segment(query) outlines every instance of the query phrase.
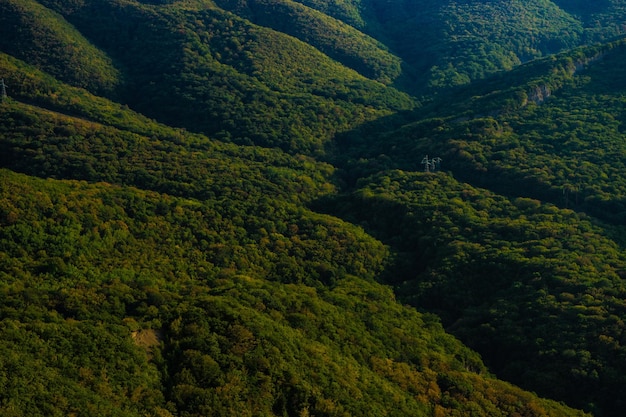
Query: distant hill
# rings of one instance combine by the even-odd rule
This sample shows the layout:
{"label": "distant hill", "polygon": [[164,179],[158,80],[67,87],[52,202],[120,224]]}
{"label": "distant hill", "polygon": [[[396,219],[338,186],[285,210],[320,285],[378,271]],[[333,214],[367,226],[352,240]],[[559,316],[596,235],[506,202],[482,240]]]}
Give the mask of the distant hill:
{"label": "distant hill", "polygon": [[[212,2],[183,2],[184,6],[163,6],[121,1],[103,2],[89,1],[73,8],[60,4],[49,4],[124,69],[125,85],[120,91],[120,100],[136,110],[165,123],[240,143],[282,148],[291,152],[317,153],[335,132],[348,130],[359,123],[415,106],[407,95],[361,75],[353,69],[340,64],[311,46],[283,33],[261,27],[216,7]],[[370,52],[381,56],[372,58],[374,67],[381,68],[395,59],[372,40],[362,42]],[[348,26],[343,25],[338,30],[347,32],[351,39],[358,39]],[[395,75],[373,74],[375,78],[388,78]],[[180,107],[188,110],[181,114]]]}
{"label": "distant hill", "polygon": [[499,1],[457,2],[411,1],[398,0],[391,3],[373,3],[374,13],[384,35],[392,40],[394,50],[412,69],[422,83],[421,88],[433,88],[461,85],[501,70],[508,70],[525,61],[578,45],[582,31],[580,23],[573,17],[549,1]]}
{"label": "distant hill", "polygon": [[315,47],[330,57],[357,71],[367,77],[388,84],[396,80],[401,74],[401,60],[389,52],[387,47],[349,25],[296,2],[286,1],[279,1],[253,0],[248,2],[228,1],[217,1],[219,5],[225,9],[232,11],[256,24],[271,28],[277,31],[291,35]]}

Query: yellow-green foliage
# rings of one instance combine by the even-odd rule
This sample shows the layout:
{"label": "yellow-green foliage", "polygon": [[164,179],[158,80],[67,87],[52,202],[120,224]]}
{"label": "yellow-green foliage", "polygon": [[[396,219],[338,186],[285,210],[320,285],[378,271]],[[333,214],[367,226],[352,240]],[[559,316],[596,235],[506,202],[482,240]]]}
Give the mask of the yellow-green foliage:
{"label": "yellow-green foliage", "polygon": [[[177,3],[167,6],[152,6],[139,3],[118,1],[106,2],[88,1],[70,9],[49,0],[55,9],[124,68],[125,87],[119,91],[120,100],[135,109],[159,121],[241,144],[279,147],[292,153],[318,154],[335,133],[348,130],[360,123],[387,115],[395,110],[412,108],[414,102],[407,95],[361,75],[355,70],[340,64],[314,47],[283,33],[263,28],[205,2]],[[372,40],[363,43],[351,27],[341,24],[344,31],[351,31],[350,38],[381,54],[384,60],[375,64],[380,68],[386,68],[388,63],[397,66],[397,61]]]}
{"label": "yellow-green foliage", "polygon": [[329,56],[370,78],[389,85],[401,75],[400,59],[390,53],[384,45],[349,25],[331,18],[325,14],[309,8],[299,3],[286,0],[251,0],[247,2],[217,1],[220,6],[233,11],[255,23],[293,36],[317,48]]}
{"label": "yellow-green foliage", "polygon": [[[626,256],[623,247],[624,194],[624,40],[588,47],[520,65],[522,61],[618,32],[609,13],[621,16],[619,1],[594,4],[506,0],[445,3],[426,0],[372,2],[326,0],[221,2],[206,0],[9,0],[0,3],[0,73],[10,94],[0,107],[0,415],[246,416],[456,415],[512,416],[583,415],[559,403],[541,399],[530,391],[603,416],[622,415],[626,368],[624,342]],[[398,88],[435,93],[419,104]],[[427,174],[420,163],[426,155],[444,159]]]}
{"label": "yellow-green foliage", "polygon": [[[236,203],[179,199],[127,187],[71,181],[39,180],[0,169],[0,248],[0,290],[3,300],[0,310],[0,376],[3,386],[1,411],[14,415],[105,414],[227,415],[292,415],[304,412],[333,416],[384,413],[397,416],[472,413],[476,415],[583,415],[489,377],[479,357],[443,331],[437,319],[396,303],[390,290],[368,279],[344,274],[345,259],[370,257],[378,244],[345,223],[318,215],[292,220],[287,230],[259,234],[251,224],[258,211],[235,217]],[[330,248],[335,240],[342,243],[331,252],[342,261],[335,266],[329,258],[325,270],[338,276],[332,286],[289,283],[310,256],[323,263],[325,255],[305,246],[310,238]],[[263,267],[256,272],[253,263],[264,263],[282,252],[297,261],[282,267],[278,280],[262,279]],[[370,250],[355,254],[354,238],[369,240]],[[137,335],[151,332],[153,341],[146,346]],[[286,216],[275,212],[274,222]],[[306,230],[311,221],[315,230]]]}

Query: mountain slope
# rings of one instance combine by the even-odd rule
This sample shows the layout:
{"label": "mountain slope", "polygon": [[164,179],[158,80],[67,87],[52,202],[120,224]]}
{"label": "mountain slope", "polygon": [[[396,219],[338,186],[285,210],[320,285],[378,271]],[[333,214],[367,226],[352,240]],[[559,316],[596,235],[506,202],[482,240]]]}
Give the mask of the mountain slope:
{"label": "mountain slope", "polygon": [[[140,2],[110,2],[106,4],[95,1],[68,4],[52,0],[39,2],[62,14],[108,52],[120,49],[120,45],[131,45],[130,53],[134,42],[160,39],[160,44],[167,45],[158,33],[147,34],[136,19],[140,15],[169,26],[166,15],[173,10],[186,10],[188,14],[198,15],[195,19],[202,22],[203,10],[232,11],[249,23],[255,23],[295,37],[317,48],[325,54],[367,77],[387,83],[395,82],[397,86],[412,92],[431,92],[435,89],[467,83],[538,57],[590,42],[602,41],[622,33],[621,24],[625,8],[621,1],[595,2],[591,5],[570,1],[566,2],[539,0],[528,2],[504,0],[493,2],[435,2],[428,0],[407,3],[403,1],[383,2],[279,1],[217,2],[218,8],[212,1]],[[231,34],[240,46],[247,44],[240,31]],[[151,54],[167,61],[173,58],[153,50]],[[221,22],[232,20],[232,16],[220,15]],[[108,23],[92,25],[102,18]],[[128,23],[128,16],[134,16],[135,23]]]}
{"label": "mountain slope", "polygon": [[577,45],[582,30],[579,22],[549,1],[542,0],[527,2],[516,1],[438,2],[427,1],[411,2],[400,0],[392,2],[373,2],[372,7],[386,37],[392,40],[392,49],[417,72],[428,88],[445,87],[463,84],[503,69],[509,69],[527,60]]}
{"label": "mountain slope", "polygon": [[413,107],[412,100],[405,94],[365,77],[331,59],[313,47],[285,34],[261,27],[214,6],[212,2],[185,2],[171,6],[155,6],[123,1],[105,2],[89,1],[73,10],[63,5],[50,4],[99,47],[126,68],[125,75],[127,82],[121,99],[131,107],[162,122],[238,143],[281,148],[295,153],[318,153],[335,132],[348,130],[361,122]]}
{"label": "mountain slope", "polygon": [[368,78],[389,84],[398,78],[401,74],[400,59],[390,53],[384,45],[350,26],[330,18],[326,15],[313,9],[309,9],[299,3],[288,1],[252,1],[248,2],[218,1],[218,5],[227,10],[232,11],[256,24],[271,28],[277,31],[291,35],[315,47],[330,57],[357,71]]}
{"label": "mountain slope", "polygon": [[[350,414],[430,415],[470,412],[480,415],[576,415],[581,413],[520,390],[489,375],[479,357],[443,331],[437,319],[398,304],[389,290],[373,281],[388,259],[387,249],[360,229],[333,217],[312,212],[301,203],[334,190],[327,182],[330,166],[279,151],[222,144],[160,125],[102,99],[85,99],[84,92],[55,82],[22,63],[5,57],[2,70],[19,68],[30,73],[21,89],[12,77],[14,90],[28,92],[33,85],[46,86],[50,94],[38,96],[39,104],[56,106],[54,111],[10,99],[0,106],[2,165],[32,175],[59,178],[44,180],[0,169],[0,265],[3,299],[0,323],[2,357],[0,373],[3,388],[2,412],[17,415],[77,414],[134,415],[293,415],[307,413],[332,416]],[[24,391],[34,376],[39,381],[36,389]],[[70,116],[64,110],[90,117]]]}
{"label": "mountain slope", "polygon": [[62,17],[31,0],[21,1],[3,0],[0,4],[0,50],[40,67],[61,80],[73,85],[86,88],[96,93],[111,94],[120,83],[120,73],[106,54],[96,48],[73,27],[66,22]]}
{"label": "mountain slope", "polygon": [[[619,415],[623,406],[619,393],[624,385],[623,326],[626,269],[623,234],[623,105],[626,92],[621,68],[626,60],[624,39],[606,45],[590,47],[525,65],[511,72],[455,92],[457,102],[451,107],[447,98],[416,114],[413,122],[390,131],[373,125],[345,138],[337,152],[346,183],[353,186],[343,197],[321,202],[319,206],[363,226],[393,248],[398,258],[396,270],[388,275],[403,300],[438,313],[449,330],[480,352],[496,374],[539,393],[603,415]],[[442,157],[434,172],[424,173],[424,158]]]}
{"label": "mountain slope", "polygon": [[[623,334],[626,264],[623,235],[624,77],[620,70],[626,58],[623,39],[520,64],[526,60],[618,33],[619,1],[590,7],[541,1],[449,2],[251,2],[97,0],[0,2],[10,16],[7,34],[24,31],[19,53],[6,41],[0,54],[0,77],[7,82],[9,97],[0,104],[0,252],[1,327],[0,404],[3,413],[22,415],[307,415],[468,415],[580,415],[577,411],[496,380],[489,372],[542,395],[598,415],[622,415],[626,369]],[[424,94],[419,102],[398,89]],[[41,383],[28,392],[33,374]],[[92,69],[62,72],[73,66]],[[595,29],[597,18],[608,27]]]}

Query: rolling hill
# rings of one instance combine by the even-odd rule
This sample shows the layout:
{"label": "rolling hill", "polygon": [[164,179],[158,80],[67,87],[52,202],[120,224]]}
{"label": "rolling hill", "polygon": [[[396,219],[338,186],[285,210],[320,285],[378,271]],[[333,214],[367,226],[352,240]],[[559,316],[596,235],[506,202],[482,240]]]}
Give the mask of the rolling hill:
{"label": "rolling hill", "polygon": [[[618,391],[624,386],[621,337],[624,291],[623,188],[623,118],[624,82],[620,69],[626,59],[625,42],[621,40],[535,61],[510,72],[454,93],[458,103],[444,108],[438,102],[414,115],[383,124],[397,126],[389,130],[369,126],[342,138],[336,152],[347,192],[323,202],[320,207],[360,225],[398,252],[397,266],[388,277],[402,300],[438,313],[447,329],[481,353],[496,374],[531,390],[601,414],[618,415],[622,405]],[[441,158],[437,172],[424,173],[424,156]],[[617,390],[609,394],[607,385]]]}
{"label": "rolling hill", "polygon": [[[78,94],[64,112],[64,99],[82,91],[54,83],[47,86],[58,99],[55,111],[11,99],[2,104],[1,238],[2,270],[2,411],[7,415],[99,414],[104,415],[293,415],[305,413],[328,415],[383,413],[394,415],[423,415],[474,412],[496,416],[510,413],[572,415],[573,410],[528,393],[490,376],[478,355],[444,332],[438,319],[397,303],[389,289],[374,281],[390,259],[386,247],[351,224],[306,209],[307,202],[333,192],[329,165],[278,151],[224,144],[157,124],[105,100],[87,100]],[[70,115],[84,99],[93,107],[82,110],[90,119]],[[42,85],[51,79],[37,77],[37,70],[17,63]],[[37,387],[26,390],[35,378]]]}
{"label": "rolling hill", "polygon": [[7,416],[38,415],[268,416],[441,415],[528,416],[621,415],[626,369],[624,342],[626,254],[623,159],[626,41],[619,38],[623,5],[618,0],[594,3],[537,0],[488,2],[223,0],[136,1],[132,0],[0,0],[0,77],[6,81],[8,96],[0,105],[0,413]]}

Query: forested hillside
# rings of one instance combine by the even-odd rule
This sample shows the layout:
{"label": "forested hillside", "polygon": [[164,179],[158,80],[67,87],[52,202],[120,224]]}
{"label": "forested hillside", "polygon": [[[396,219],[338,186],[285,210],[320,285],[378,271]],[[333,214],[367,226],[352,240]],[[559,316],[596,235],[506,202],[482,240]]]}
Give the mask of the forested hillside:
{"label": "forested hillside", "polygon": [[[32,68],[30,76],[57,96],[56,112],[11,99],[2,104],[2,165],[30,176],[0,170],[2,274],[2,410],[5,415],[303,415],[370,415],[428,415],[472,412],[487,415],[529,414],[571,415],[572,410],[520,390],[489,375],[479,356],[445,333],[438,319],[397,304],[390,290],[375,282],[390,258],[388,249],[357,226],[308,210],[303,203],[334,192],[328,178],[333,168],[304,157],[291,157],[281,152],[223,144],[159,125],[123,109],[103,100],[89,100],[91,107],[82,110],[90,119],[62,114],[76,112],[80,91],[58,84],[47,84]],[[28,388],[37,379],[37,389]]]}
{"label": "forested hillside", "polygon": [[206,1],[182,2],[180,6],[150,6],[135,2],[111,1],[89,1],[70,8],[63,2],[49,5],[65,15],[67,19],[97,46],[105,51],[124,71],[124,86],[118,90],[119,100],[146,115],[168,124],[242,144],[281,148],[291,152],[315,154],[337,132],[348,130],[363,122],[414,106],[407,95],[361,75],[353,69],[339,64],[312,46],[285,34],[259,26],[225,11]]}
{"label": "forested hillside", "polygon": [[622,414],[626,381],[626,286],[624,128],[626,41],[620,38],[625,7],[620,1],[448,1],[132,0],[0,0],[0,76],[8,94],[0,100],[0,412],[7,416],[449,416],[617,416]]}
{"label": "forested hillside", "polygon": [[[618,415],[624,404],[619,393],[624,388],[623,331],[625,288],[623,158],[624,152],[623,113],[626,83],[620,69],[626,59],[625,42],[619,41],[537,61],[453,94],[459,101],[444,108],[438,103],[420,110],[409,125],[397,120],[395,130],[375,132],[373,126],[343,137],[336,151],[348,192],[323,202],[322,207],[360,225],[397,251],[397,262],[388,278],[403,301],[438,313],[447,329],[481,353],[496,374],[537,392],[604,415]],[[427,154],[431,173],[424,172]],[[435,167],[431,161],[441,157]]]}

